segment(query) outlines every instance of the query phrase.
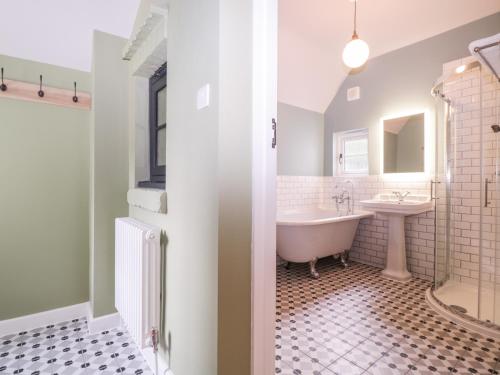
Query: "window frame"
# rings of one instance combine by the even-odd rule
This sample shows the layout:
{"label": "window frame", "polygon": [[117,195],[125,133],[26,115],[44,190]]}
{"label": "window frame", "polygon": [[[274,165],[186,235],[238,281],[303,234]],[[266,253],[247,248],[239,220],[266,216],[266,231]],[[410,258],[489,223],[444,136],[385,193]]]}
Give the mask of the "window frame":
{"label": "window frame", "polygon": [[[365,176],[369,174],[369,133],[367,127],[362,129],[357,129],[348,131],[338,132],[333,134],[333,143],[334,147],[333,154],[333,160],[335,161],[333,167],[333,175],[342,176]],[[356,140],[358,139],[366,139],[367,143],[367,153],[366,151],[367,166],[366,170],[354,171],[345,171],[345,144],[346,140]]]}
{"label": "window frame", "polygon": [[165,62],[150,78],[149,81],[149,167],[150,175],[148,181],[142,181],[137,185],[140,187],[165,189],[166,173],[166,167],[158,165],[157,155],[158,147],[158,133],[162,130],[167,128],[167,123],[163,124],[157,125],[158,117],[158,93],[167,87],[167,66]]}

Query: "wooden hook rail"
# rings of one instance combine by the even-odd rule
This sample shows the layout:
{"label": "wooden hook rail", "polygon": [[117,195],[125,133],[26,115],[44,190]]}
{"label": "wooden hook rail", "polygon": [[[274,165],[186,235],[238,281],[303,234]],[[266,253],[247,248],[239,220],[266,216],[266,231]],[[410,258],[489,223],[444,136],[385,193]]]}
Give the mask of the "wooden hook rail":
{"label": "wooden hook rail", "polygon": [[[50,87],[43,85],[43,94],[41,97],[38,91],[41,91],[40,85],[13,80],[4,79],[4,83],[6,87],[6,91],[0,91],[0,98],[9,98],[33,102],[49,104],[60,106],[85,110],[90,110],[91,106],[91,94],[84,92],[80,92],[76,93],[72,90]],[[74,100],[77,95],[78,100]]]}

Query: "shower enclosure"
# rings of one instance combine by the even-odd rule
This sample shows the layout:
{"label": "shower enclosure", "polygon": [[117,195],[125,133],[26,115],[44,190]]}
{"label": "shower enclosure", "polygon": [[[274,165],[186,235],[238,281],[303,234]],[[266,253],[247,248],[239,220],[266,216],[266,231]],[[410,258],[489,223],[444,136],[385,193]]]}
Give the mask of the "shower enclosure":
{"label": "shower enclosure", "polygon": [[499,125],[500,103],[500,83],[493,72],[473,57],[469,57],[445,65],[444,73],[432,91],[436,99],[436,162],[431,194],[435,202],[435,269],[434,282],[427,299],[455,317],[484,329],[493,330],[500,334],[500,197],[498,190],[500,186],[500,129]]}

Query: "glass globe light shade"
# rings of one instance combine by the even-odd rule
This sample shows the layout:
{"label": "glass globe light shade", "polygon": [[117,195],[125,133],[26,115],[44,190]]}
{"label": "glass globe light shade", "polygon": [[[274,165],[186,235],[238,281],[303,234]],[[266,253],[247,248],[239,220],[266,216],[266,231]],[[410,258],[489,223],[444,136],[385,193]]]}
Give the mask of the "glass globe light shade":
{"label": "glass globe light shade", "polygon": [[352,37],[354,38],[345,45],[342,56],[344,62],[348,67],[353,68],[357,68],[363,65],[367,60],[369,56],[369,48],[368,44],[364,41],[356,37]]}

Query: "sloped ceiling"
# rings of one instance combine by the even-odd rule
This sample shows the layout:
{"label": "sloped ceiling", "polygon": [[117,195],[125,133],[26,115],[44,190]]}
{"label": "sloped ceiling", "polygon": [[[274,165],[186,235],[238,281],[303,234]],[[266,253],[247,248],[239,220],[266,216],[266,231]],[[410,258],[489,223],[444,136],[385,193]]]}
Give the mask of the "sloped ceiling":
{"label": "sloped ceiling", "polygon": [[130,36],[140,0],[3,0],[0,3],[0,54],[72,68],[90,72],[91,64],[92,33],[94,29],[126,38]]}
{"label": "sloped ceiling", "polygon": [[[342,62],[341,56],[344,45],[352,36],[354,4],[351,0],[279,0],[278,100],[285,103],[318,112],[324,113],[339,87],[349,72]],[[414,43],[500,11],[500,0],[358,0],[358,35],[369,44],[371,51],[371,58]]]}

